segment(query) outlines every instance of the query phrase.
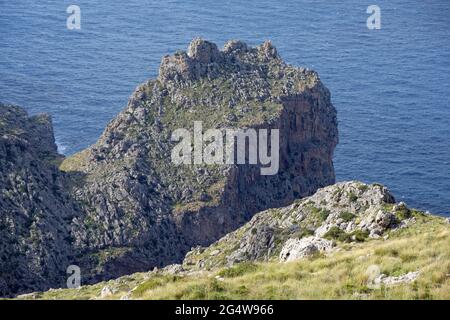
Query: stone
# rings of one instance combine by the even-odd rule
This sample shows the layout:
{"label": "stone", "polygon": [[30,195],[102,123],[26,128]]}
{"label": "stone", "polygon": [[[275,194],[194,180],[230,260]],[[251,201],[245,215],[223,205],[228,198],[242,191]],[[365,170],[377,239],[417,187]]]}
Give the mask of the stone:
{"label": "stone", "polygon": [[222,277],[218,275],[214,277],[216,278],[215,279],[219,281],[223,281],[226,280]]}
{"label": "stone", "polygon": [[166,266],[166,267],[162,269],[162,272],[173,275],[182,273],[185,271],[182,265],[180,264],[171,264],[173,265]]}
{"label": "stone", "polygon": [[261,47],[260,48],[261,51],[266,57],[271,58],[278,58],[278,54],[276,48],[273,46],[271,41],[265,41]]}
{"label": "stone", "polygon": [[269,251],[274,248],[275,243],[274,240],[274,228],[266,224],[249,228],[250,232],[246,233],[240,240],[239,248],[231,253],[227,258],[228,265],[232,265],[237,263],[250,260],[265,259]]}
{"label": "stone", "polygon": [[375,222],[380,226],[385,229],[389,227],[393,222],[395,220],[395,216],[391,213],[389,212],[385,212],[381,210],[380,210],[377,214],[375,218]]}
{"label": "stone", "polygon": [[17,296],[18,299],[31,300],[37,299],[38,295],[36,292],[32,292],[34,293],[22,294]]}
{"label": "stone", "polygon": [[401,229],[406,228],[412,224],[416,223],[416,221],[417,221],[415,217],[411,217],[411,218],[400,221],[401,222],[394,227],[397,229]]}
{"label": "stone", "polygon": [[408,210],[409,210],[407,206],[404,202],[399,202],[399,203],[394,205],[393,207],[393,211]]}
{"label": "stone", "polygon": [[220,252],[220,250],[213,250],[210,254],[210,256],[215,256],[219,254]]}
{"label": "stone", "polygon": [[374,280],[374,285],[378,285],[382,284],[388,286],[394,286],[400,284],[408,283],[412,282],[416,280],[420,274],[420,273],[421,272],[418,271],[414,272],[409,272],[409,273],[398,276],[386,276],[385,274],[381,274],[377,277]]}
{"label": "stone", "polygon": [[120,300],[131,300],[131,294],[133,293],[129,292],[128,293],[120,297]]}
{"label": "stone", "polygon": [[247,44],[241,41],[235,40],[231,40],[226,42],[223,49],[224,53],[229,54],[235,52],[245,52],[249,49],[248,48]]}
{"label": "stone", "polygon": [[284,245],[281,251],[279,258],[280,262],[287,262],[292,261],[303,258],[308,257],[320,252],[327,252],[331,251],[334,246],[333,242],[322,238],[312,236],[300,239],[288,239]]}
{"label": "stone", "polygon": [[192,59],[196,60],[201,63],[206,64],[214,62],[220,59],[221,54],[216,45],[216,44],[209,42],[199,38],[195,38],[197,39],[192,40],[188,48],[187,55]]}
{"label": "stone", "polygon": [[114,294],[117,290],[114,289],[107,285],[103,287],[100,293],[100,298],[106,298]]}

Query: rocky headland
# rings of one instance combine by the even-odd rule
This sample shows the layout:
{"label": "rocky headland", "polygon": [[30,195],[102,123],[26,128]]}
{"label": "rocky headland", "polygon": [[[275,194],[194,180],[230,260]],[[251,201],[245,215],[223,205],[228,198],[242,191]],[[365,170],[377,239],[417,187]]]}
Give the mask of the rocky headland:
{"label": "rocky headland", "polygon": [[[331,103],[330,94],[314,71],[289,65],[283,62],[270,41],[253,48],[240,41],[228,41],[220,51],[214,43],[194,38],[186,52],[182,51],[162,58],[158,77],[140,85],[132,95],[127,106],[107,127],[96,144],[66,159],[57,154],[50,118],[45,115],[28,117],[20,107],[2,105],[0,109],[1,185],[0,202],[1,218],[1,266],[0,295],[7,295],[64,286],[67,265],[80,265],[85,284],[181,262],[191,247],[208,245],[247,222],[259,211],[288,205],[296,199],[311,195],[319,188],[335,183],[332,155],[338,140],[336,111]],[[174,144],[170,135],[176,128],[191,128],[194,121],[201,120],[206,128],[275,128],[280,130],[280,158],[278,175],[261,176],[259,164],[188,165],[175,165],[170,160],[170,152]]]}

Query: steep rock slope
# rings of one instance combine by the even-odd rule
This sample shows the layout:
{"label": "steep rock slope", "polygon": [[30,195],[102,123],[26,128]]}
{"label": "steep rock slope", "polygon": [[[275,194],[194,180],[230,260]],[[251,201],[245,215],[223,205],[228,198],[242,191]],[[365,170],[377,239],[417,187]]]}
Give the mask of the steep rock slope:
{"label": "steep rock slope", "polygon": [[[79,179],[73,195],[83,204],[85,215],[75,221],[76,246],[81,249],[97,250],[107,261],[97,268],[96,261],[86,262],[96,268],[94,273],[112,276],[180,261],[191,246],[209,244],[249,220],[253,214],[264,209],[286,205],[296,198],[312,194],[318,188],[335,182],[332,155],[338,140],[336,112],[330,101],[329,91],[323,86],[315,72],[285,64],[269,41],[254,49],[239,41],[229,41],[221,51],[212,43],[199,39],[194,39],[186,52],[181,51],[162,59],[159,76],[138,87],[124,110],[110,123],[97,143],[88,149],[64,161],[61,168]],[[170,140],[173,130],[180,128],[193,129],[193,121],[203,121],[204,130],[212,128],[274,128],[280,130],[280,167],[277,175],[261,176],[260,165],[175,165],[170,160],[171,151],[175,143]]]}
{"label": "steep rock slope", "polygon": [[80,211],[69,195],[65,177],[59,171],[57,165],[60,158],[54,142],[53,131],[50,117],[44,114],[30,117],[20,108],[8,105],[0,105],[0,296],[15,292],[40,289],[64,285],[64,277],[69,261],[74,253],[71,244],[73,240],[70,235],[70,222]]}

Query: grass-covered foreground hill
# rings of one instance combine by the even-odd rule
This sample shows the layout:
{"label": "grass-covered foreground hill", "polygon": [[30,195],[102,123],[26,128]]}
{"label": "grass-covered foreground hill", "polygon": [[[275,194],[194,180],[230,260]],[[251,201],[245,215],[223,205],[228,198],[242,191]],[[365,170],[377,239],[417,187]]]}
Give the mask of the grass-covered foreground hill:
{"label": "grass-covered foreground hill", "polygon": [[[135,274],[77,289],[61,289],[18,296],[22,299],[450,299],[450,225],[446,219],[411,209],[402,203],[396,203],[388,191],[380,185],[367,185],[356,182],[347,182],[320,189],[315,195],[298,201],[289,207],[268,210],[258,214],[247,224],[207,248],[196,248],[188,254],[182,265],[173,265],[164,269]],[[260,242],[262,234],[270,235],[269,240]],[[259,235],[258,239],[252,239],[251,235]]]}

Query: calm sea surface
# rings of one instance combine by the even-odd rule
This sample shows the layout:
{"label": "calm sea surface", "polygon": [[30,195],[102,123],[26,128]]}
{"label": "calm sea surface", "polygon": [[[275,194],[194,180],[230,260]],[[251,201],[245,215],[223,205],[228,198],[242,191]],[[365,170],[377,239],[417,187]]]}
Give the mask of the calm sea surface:
{"label": "calm sea surface", "polygon": [[[312,68],[319,72],[324,83],[331,90],[333,102],[338,111],[340,142],[335,154],[335,165],[338,180],[355,179],[386,184],[398,198],[413,206],[442,214],[450,214],[450,6],[449,0],[409,1],[348,1],[338,4],[331,1],[207,1],[146,1],[142,0],[112,1],[62,0],[46,1],[25,0],[15,1],[0,0],[0,101],[21,105],[31,113],[48,112],[53,115],[57,141],[61,152],[71,154],[94,143],[106,125],[125,105],[130,94],[139,83],[156,76],[161,57],[178,49],[184,49],[192,38],[199,36],[222,45],[227,39],[241,39],[254,46],[270,38],[286,62]],[[81,7],[81,31],[71,31],[66,28],[66,8],[73,3]],[[368,30],[366,7],[376,3],[381,9],[382,30]]]}

